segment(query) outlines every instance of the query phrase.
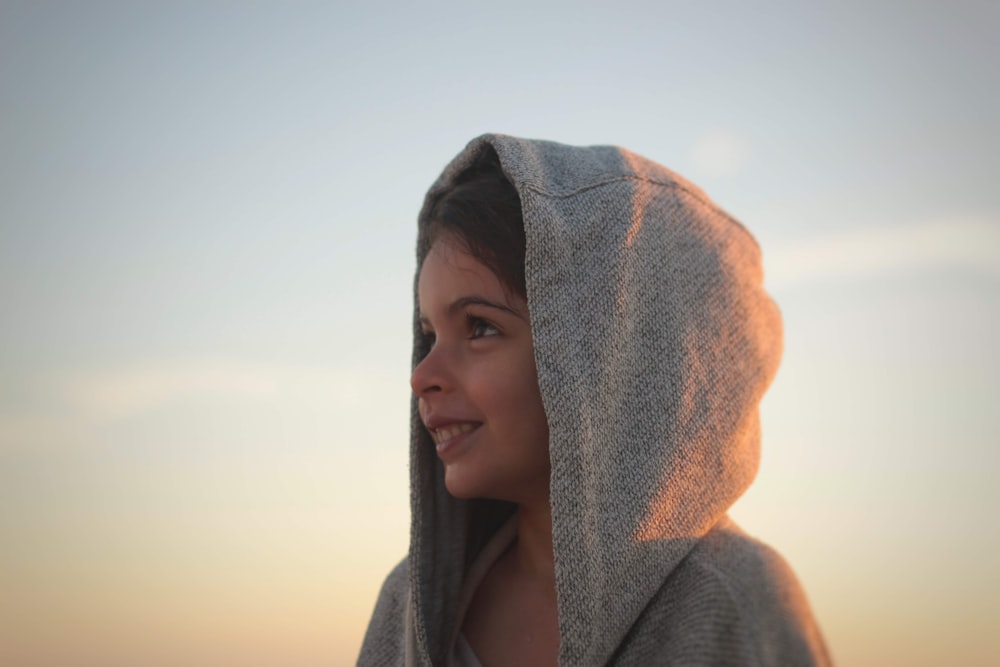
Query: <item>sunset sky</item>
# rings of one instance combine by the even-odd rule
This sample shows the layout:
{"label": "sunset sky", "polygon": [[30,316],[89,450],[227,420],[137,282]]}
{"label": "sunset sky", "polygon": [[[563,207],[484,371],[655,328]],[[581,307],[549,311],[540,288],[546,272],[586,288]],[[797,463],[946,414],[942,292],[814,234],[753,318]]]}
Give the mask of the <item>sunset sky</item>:
{"label": "sunset sky", "polygon": [[750,228],[764,249],[766,280],[785,317],[785,356],[763,406],[763,461],[758,479],[732,512],[743,527],[779,549],[802,580],[838,665],[1000,665],[1000,520],[1000,185],[1000,9],[991,2],[684,3],[643,3],[37,2],[0,2],[0,665],[279,665],[289,667],[353,664],[381,580],[408,548],[407,466],[411,297],[416,217],[424,192],[450,158],[476,135],[491,131],[576,144],[619,144],[684,174]]}

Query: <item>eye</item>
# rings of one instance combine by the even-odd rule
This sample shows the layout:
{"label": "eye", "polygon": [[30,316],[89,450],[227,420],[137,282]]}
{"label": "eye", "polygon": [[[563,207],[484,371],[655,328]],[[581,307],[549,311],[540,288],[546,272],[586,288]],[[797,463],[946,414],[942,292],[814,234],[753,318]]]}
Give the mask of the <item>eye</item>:
{"label": "eye", "polygon": [[482,318],[471,315],[467,315],[470,338],[472,339],[496,336],[500,334],[499,329],[492,323]]}
{"label": "eye", "polygon": [[432,348],[436,340],[436,336],[434,332],[429,330],[422,330],[421,333],[422,342],[426,349]]}

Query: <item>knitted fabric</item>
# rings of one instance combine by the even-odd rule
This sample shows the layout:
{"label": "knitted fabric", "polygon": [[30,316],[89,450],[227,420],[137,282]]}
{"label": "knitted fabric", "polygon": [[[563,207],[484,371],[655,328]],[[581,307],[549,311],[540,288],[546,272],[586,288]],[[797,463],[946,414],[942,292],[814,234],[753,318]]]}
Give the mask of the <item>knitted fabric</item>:
{"label": "knitted fabric", "polygon": [[[662,166],[615,146],[579,147],[486,134],[472,141],[447,167],[428,192],[419,220],[418,267],[428,251],[427,219],[434,202],[489,144],[521,199],[527,244],[525,274],[538,380],[549,428],[550,486],[561,665],[806,665],[830,663],[823,642],[795,576],[776,552],[743,534],[725,514],[754,478],[760,454],[759,401],[777,370],[782,348],[781,314],[764,289],[759,247],[750,233],[692,184]],[[458,621],[458,600],[466,570],[492,532],[511,514],[512,506],[492,501],[462,501],[449,496],[432,441],[419,420],[414,399],[411,429],[411,545],[409,555],[386,579],[363,644],[359,665],[444,665]],[[425,355],[415,314],[414,364]]]}

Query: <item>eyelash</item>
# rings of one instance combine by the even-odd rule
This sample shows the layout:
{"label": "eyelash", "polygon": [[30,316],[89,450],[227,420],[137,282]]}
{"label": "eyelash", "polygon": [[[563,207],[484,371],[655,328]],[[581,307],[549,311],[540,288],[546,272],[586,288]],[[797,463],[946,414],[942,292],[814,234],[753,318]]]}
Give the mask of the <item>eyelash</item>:
{"label": "eyelash", "polygon": [[[474,339],[499,335],[499,328],[491,322],[483,318],[475,316],[471,314],[467,314],[466,318],[468,328],[470,332],[470,338]],[[476,333],[481,327],[492,329],[493,333],[486,334]]]}
{"label": "eyelash", "polygon": [[[467,313],[466,318],[467,329],[469,333],[468,338],[472,340],[500,335],[500,329],[493,323],[483,318]],[[428,347],[433,347],[436,340],[436,334],[432,331],[422,331],[424,340]],[[483,333],[481,329],[490,329],[491,333]]]}

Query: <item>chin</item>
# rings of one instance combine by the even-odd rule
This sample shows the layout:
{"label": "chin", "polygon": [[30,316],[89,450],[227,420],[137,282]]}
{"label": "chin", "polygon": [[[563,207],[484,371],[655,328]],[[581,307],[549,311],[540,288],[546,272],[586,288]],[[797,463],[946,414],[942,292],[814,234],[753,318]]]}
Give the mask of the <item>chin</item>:
{"label": "chin", "polygon": [[467,474],[472,471],[460,470],[454,470],[450,467],[445,470],[445,486],[450,495],[457,498],[466,500],[471,499],[488,497],[485,492],[486,490],[481,480],[477,479],[478,476]]}
{"label": "chin", "polygon": [[458,470],[446,469],[445,474],[445,486],[450,495],[463,500],[480,499],[496,500],[520,504],[536,497],[548,498],[547,484],[544,489],[514,481],[497,479],[477,474],[473,474],[473,470]]}
{"label": "chin", "polygon": [[489,470],[485,471],[470,462],[462,461],[446,466],[445,471],[445,486],[450,495],[457,498],[466,500],[473,499],[486,499],[509,500],[509,484],[505,484],[503,480],[489,474]]}

